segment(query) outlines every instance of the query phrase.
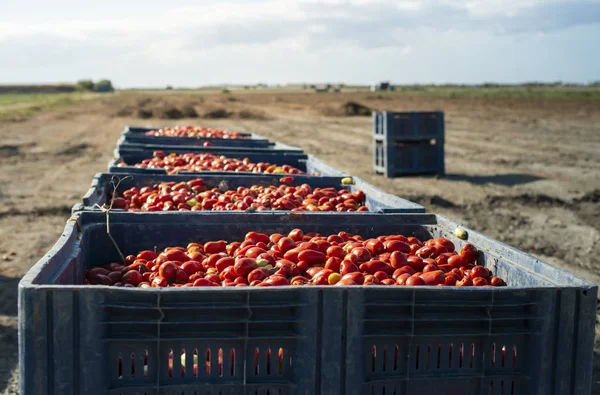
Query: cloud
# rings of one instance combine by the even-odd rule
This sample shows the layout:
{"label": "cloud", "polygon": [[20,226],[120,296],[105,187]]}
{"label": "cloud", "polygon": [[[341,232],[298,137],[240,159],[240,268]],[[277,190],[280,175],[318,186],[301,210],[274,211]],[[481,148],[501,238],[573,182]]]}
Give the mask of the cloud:
{"label": "cloud", "polygon": [[[3,22],[0,15],[0,53],[13,59],[11,70],[21,67],[79,67],[82,74],[110,64],[110,69],[119,73],[121,68],[148,67],[156,66],[156,70],[176,70],[182,72],[197,65],[205,66],[210,63],[243,56],[244,62],[253,64],[257,71],[290,61],[307,67],[321,59],[331,60],[361,57],[378,62],[418,56],[424,51],[440,51],[440,45],[464,48],[466,52],[482,37],[504,42],[512,37],[532,37],[540,33],[547,34],[600,25],[600,1],[536,0],[409,0],[400,2],[396,0],[257,0],[253,1],[231,0],[218,2],[200,1],[186,7],[174,7],[160,14],[150,0],[147,6],[128,18],[102,17],[92,19],[83,13],[61,20],[56,15],[51,21],[31,23],[25,10],[21,19],[12,15],[11,22]],[[281,74],[279,69],[270,74]]]}

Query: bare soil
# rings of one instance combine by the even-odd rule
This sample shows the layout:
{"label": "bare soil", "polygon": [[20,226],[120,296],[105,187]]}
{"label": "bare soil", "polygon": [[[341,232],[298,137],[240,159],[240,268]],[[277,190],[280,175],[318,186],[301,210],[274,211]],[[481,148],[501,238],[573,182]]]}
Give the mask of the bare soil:
{"label": "bare soil", "polygon": [[[446,214],[473,228],[600,284],[600,103],[593,100],[554,99],[458,98],[413,97],[367,93],[283,93],[279,92],[216,94],[187,92],[173,94],[129,93],[48,112],[19,123],[0,123],[0,268],[0,393],[17,394],[17,284],[19,279],[52,245],[61,233],[72,206],[80,200],[95,173],[104,171],[124,125],[161,126],[190,123],[258,133],[270,139],[297,146],[339,168],[362,178],[384,190],[424,205],[432,212]],[[446,177],[408,177],[389,179],[374,174],[372,167],[372,120],[360,106],[372,109],[408,110],[444,110],[446,115]],[[159,109],[173,109],[198,117],[173,120]],[[599,336],[596,343],[596,372],[600,370]],[[600,383],[596,383],[594,393],[600,393]],[[144,108],[152,108],[152,115],[143,112]],[[600,374],[595,374],[595,381],[600,382]]]}

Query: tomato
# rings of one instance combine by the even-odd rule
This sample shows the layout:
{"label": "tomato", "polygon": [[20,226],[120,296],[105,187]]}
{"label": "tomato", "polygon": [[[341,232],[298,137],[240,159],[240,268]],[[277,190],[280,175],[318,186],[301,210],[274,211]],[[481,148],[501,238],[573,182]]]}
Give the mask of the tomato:
{"label": "tomato", "polygon": [[363,247],[356,247],[352,249],[350,253],[353,257],[357,259],[358,260],[354,263],[362,263],[371,260],[372,256],[369,250]]}
{"label": "tomato", "polygon": [[179,268],[174,262],[168,261],[160,265],[158,273],[162,277],[168,281],[174,279],[177,271]]}
{"label": "tomato", "polygon": [[200,262],[194,261],[187,261],[181,265],[181,269],[187,273],[190,276],[195,273],[196,273],[202,269],[202,266]]}
{"label": "tomato", "polygon": [[339,273],[342,261],[342,259],[338,257],[333,257],[328,258],[325,265],[325,268],[333,271]]}
{"label": "tomato", "polygon": [[364,278],[365,276],[361,273],[357,271],[358,272],[347,273],[349,274],[342,275],[342,280],[341,278],[340,282],[344,280],[345,279],[350,279],[356,283],[357,284],[361,284],[364,282]]}
{"label": "tomato", "polygon": [[306,273],[307,277],[312,279],[314,276],[322,270],[324,269],[323,267],[315,266],[314,267],[310,267],[310,268],[306,270]]}
{"label": "tomato", "polygon": [[338,283],[342,278],[342,276],[338,273],[331,273],[328,278],[327,281],[329,285],[334,285]]}
{"label": "tomato", "polygon": [[386,251],[386,249],[381,241],[380,241],[376,239],[368,239],[365,244],[365,248],[369,250],[372,255],[378,255]]}
{"label": "tomato", "polygon": [[284,277],[276,275],[272,275],[265,280],[263,281],[267,284],[271,286],[282,286],[289,285],[288,280]]}
{"label": "tomato", "polygon": [[495,286],[506,286],[506,283],[501,278],[494,276],[492,276],[490,281],[490,285]]}
{"label": "tomato", "polygon": [[222,272],[228,267],[234,266],[236,262],[235,258],[226,256],[228,257],[223,257],[218,260],[215,265],[215,269],[216,268],[218,273]]}
{"label": "tomato", "polygon": [[323,264],[327,261],[327,256],[323,253],[319,251],[313,250],[302,250],[298,255],[298,260],[307,262],[310,265]]}
{"label": "tomato", "polygon": [[153,251],[149,250],[144,250],[139,253],[136,258],[139,259],[143,259],[147,261],[155,260],[158,255]]}
{"label": "tomato", "polygon": [[296,242],[292,239],[288,237],[281,237],[277,243],[277,245],[282,253],[284,253],[296,247]]}
{"label": "tomato", "polygon": [[301,242],[303,239],[304,233],[299,229],[293,229],[288,235],[288,237],[297,242]]}
{"label": "tomato", "polygon": [[476,266],[471,269],[469,273],[471,278],[473,279],[478,278],[485,278],[489,277],[490,273],[488,269],[482,266]]}
{"label": "tomato", "polygon": [[303,276],[296,276],[290,280],[290,285],[304,285],[308,283],[309,283],[310,280],[307,278]]}
{"label": "tomato", "polygon": [[[334,274],[332,270],[326,269],[322,269],[312,277],[312,283],[315,285],[328,285],[329,276],[333,274]],[[340,278],[341,280],[341,275]]]}
{"label": "tomato", "polygon": [[457,268],[464,267],[466,264],[465,258],[463,256],[459,255],[454,255],[456,256],[452,256],[447,259],[447,264],[451,266],[452,267]]}
{"label": "tomato", "polygon": [[250,240],[255,242],[256,243],[262,242],[266,244],[270,243],[271,241],[269,236],[265,234],[261,233],[253,232],[248,232],[245,237],[245,240]]}
{"label": "tomato", "polygon": [[405,254],[406,254],[410,253],[411,249],[410,250],[410,245],[402,241],[398,240],[386,240],[383,244],[386,251],[392,253],[396,251],[399,251]]}
{"label": "tomato", "polygon": [[169,284],[168,280],[165,278],[159,275],[160,276],[157,276],[152,280],[151,285],[153,287],[161,287],[159,288],[167,287]]}
{"label": "tomato", "polygon": [[209,254],[213,254],[225,251],[226,249],[226,242],[224,241],[217,241],[215,242],[209,242],[204,245],[204,249],[205,253]]}
{"label": "tomato", "polygon": [[381,271],[386,273],[390,275],[394,272],[394,268],[384,262],[377,260],[371,260],[367,262],[360,265],[359,270],[366,272],[370,274],[374,274],[376,272]]}
{"label": "tomato", "polygon": [[472,286],[473,284],[472,279],[468,277],[464,277],[464,278],[456,282],[456,286]]}
{"label": "tomato", "polygon": [[443,272],[439,270],[433,270],[435,271],[426,272],[419,276],[424,282],[427,285],[435,285],[444,284],[445,282],[445,276]]}
{"label": "tomato", "polygon": [[467,264],[470,264],[476,262],[478,257],[478,252],[476,248],[476,247],[471,244],[465,244],[462,248],[460,254],[462,256],[463,256]]}
{"label": "tomato", "polygon": [[389,278],[388,274],[382,271],[378,271],[374,273],[374,276],[380,280],[381,281]]}
{"label": "tomato", "polygon": [[429,273],[427,272],[437,271],[438,269],[438,267],[436,265],[432,264],[428,264],[422,269],[423,273]]}
{"label": "tomato", "polygon": [[[247,275],[258,267],[256,260],[249,258],[243,258],[236,261],[234,265],[234,270],[237,276],[244,277],[244,279]],[[221,259],[226,259],[225,257]]]}
{"label": "tomato", "polygon": [[404,283],[407,286],[421,286],[426,285],[425,281],[420,277],[415,275],[413,275],[406,279]]}
{"label": "tomato", "polygon": [[407,264],[411,267],[417,271],[421,271],[426,265],[421,258],[413,255],[412,255],[407,258]]}
{"label": "tomato", "polygon": [[343,276],[349,273],[358,272],[359,272],[359,268],[352,262],[345,260],[343,260],[340,266],[340,274]]}

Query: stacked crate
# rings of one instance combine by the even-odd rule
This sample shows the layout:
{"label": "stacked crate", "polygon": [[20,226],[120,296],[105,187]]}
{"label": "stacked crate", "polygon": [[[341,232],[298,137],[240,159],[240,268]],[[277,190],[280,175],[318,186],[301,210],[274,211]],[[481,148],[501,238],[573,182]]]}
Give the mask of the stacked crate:
{"label": "stacked crate", "polygon": [[[590,389],[597,286],[469,229],[459,238],[454,232],[461,225],[443,216],[425,213],[422,206],[388,194],[293,147],[272,143],[258,136],[236,142],[211,140],[209,148],[185,138],[144,136],[142,128],[127,128],[115,151],[116,159],[109,164],[109,173],[98,174],[52,250],[37,263],[23,279],[19,288],[20,394],[202,395],[249,394],[257,395],[394,394],[481,394],[504,395],[529,394],[588,394]],[[221,155],[294,165],[308,174],[294,175],[292,184],[364,191],[368,213],[262,211],[129,212],[113,209],[110,213],[110,235],[126,255],[142,250],[213,240],[240,240],[248,231],[285,234],[296,227],[326,234],[344,231],[374,237],[384,234],[403,234],[423,239],[445,236],[459,249],[468,242],[479,249],[478,262],[507,280],[509,287],[333,287],[325,286],[264,288],[260,287],[126,288],[81,285],[87,269],[120,259],[106,231],[106,214],[98,208],[110,200],[112,176],[124,177],[118,191],[169,181],[181,182],[201,177],[209,187],[226,184],[229,189],[253,185],[277,185],[283,175],[223,172],[188,173],[169,176],[163,169],[144,169],[127,166],[152,156],[154,150],[169,152],[211,152]],[[224,355],[221,368],[216,369],[218,355]]]}
{"label": "stacked crate", "polygon": [[375,172],[390,178],[405,175],[424,174],[431,173],[444,175],[444,112],[373,112],[374,131],[373,138],[373,155]]}

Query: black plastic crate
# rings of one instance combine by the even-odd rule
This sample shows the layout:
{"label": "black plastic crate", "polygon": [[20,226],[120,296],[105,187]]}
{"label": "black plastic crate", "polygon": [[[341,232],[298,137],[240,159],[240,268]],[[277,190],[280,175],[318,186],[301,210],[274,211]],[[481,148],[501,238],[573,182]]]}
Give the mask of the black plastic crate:
{"label": "black plastic crate", "polygon": [[122,137],[120,141],[130,143],[154,144],[161,145],[203,145],[204,142],[208,142],[214,146],[247,147],[267,147],[274,144],[264,137],[251,133],[241,133],[239,134],[247,138],[239,139],[207,138],[201,137],[180,137],[158,136],[149,136],[144,133],[154,130],[161,128],[144,128],[127,126],[123,132]]}
{"label": "black plastic crate", "polygon": [[[346,173],[324,162],[312,155],[308,155],[303,153],[286,153],[274,152],[270,153],[258,152],[237,151],[237,152],[220,153],[226,157],[239,159],[248,158],[254,163],[261,162],[267,162],[281,166],[286,164],[295,167],[304,172],[310,174],[317,174],[321,176],[331,176],[346,177]],[[135,168],[133,165],[147,159],[152,158],[153,151],[149,150],[139,150],[135,149],[129,150],[122,149],[115,159],[109,162],[108,167],[108,172],[117,173],[148,174],[167,174],[164,169]],[[241,172],[210,171],[206,172],[194,172],[193,174],[216,174],[225,175],[230,174],[243,175],[256,175],[261,173]],[[192,150],[183,148],[178,150],[171,150],[166,153],[174,152],[181,154],[188,152],[206,152],[199,150]],[[121,161],[130,166],[118,166]],[[219,153],[211,152],[218,155]]]}
{"label": "black plastic crate", "polygon": [[396,142],[392,144],[375,138],[374,143],[374,169],[376,173],[384,175],[389,178],[405,175],[424,174],[436,174],[445,175],[444,150],[444,145],[443,140],[435,140]]}
{"label": "black plastic crate", "polygon": [[[353,183],[349,185],[341,185],[342,177],[315,177],[304,175],[293,175],[294,180],[290,185],[300,185],[305,183],[314,188],[334,187],[338,189],[347,189],[351,192],[362,190],[365,194],[365,204],[371,212],[382,212],[425,213],[425,208],[417,204],[385,192],[373,186],[358,178],[352,178]],[[154,175],[99,173],[94,178],[90,188],[83,198],[82,203],[75,205],[72,211],[93,210],[95,205],[102,205],[108,203],[108,199],[114,188],[112,182],[114,176],[122,180],[117,191],[121,192],[135,186],[139,188],[150,185],[167,181],[183,182],[199,178],[195,175]],[[247,187],[253,185],[280,185],[281,176],[257,174],[253,176],[245,176],[241,177],[231,173],[227,175],[216,175],[208,174],[201,177],[210,188],[226,185],[228,189],[235,189],[240,186]],[[205,211],[191,211],[183,213],[194,215]],[[143,215],[149,214],[153,215],[157,213],[139,213]],[[239,210],[240,214],[245,212]]]}
{"label": "black plastic crate", "polygon": [[209,146],[205,147],[200,144],[194,145],[172,145],[137,143],[131,143],[120,139],[117,144],[116,152],[132,150],[139,150],[156,151],[161,150],[167,152],[202,152],[220,154],[225,154],[233,152],[264,153],[281,153],[304,154],[303,149],[280,143],[276,143],[266,146]]}
{"label": "black plastic crate", "polygon": [[[119,259],[106,233],[104,213],[82,212],[73,217],[55,246],[26,274],[19,286],[20,395],[45,394],[272,394],[426,394],[577,395],[590,393],[597,286],[469,229],[466,242],[452,235],[459,224],[442,216],[425,214],[341,215],[335,217],[268,213],[240,215],[222,213],[193,216],[142,216],[126,213],[111,216],[111,233],[126,255],[142,250],[216,239],[240,240],[249,230],[284,233],[296,227],[326,234],[345,231],[369,237],[397,233],[424,238],[447,236],[459,249],[468,241],[480,249],[479,262],[506,280],[509,287],[322,287],[134,289],[81,285],[85,269]],[[197,375],[192,370],[194,349],[199,355]],[[222,370],[215,367],[219,349],[224,356]],[[186,369],[181,373],[180,354],[185,349]],[[168,373],[169,358],[173,365],[173,374]]]}
{"label": "black plastic crate", "polygon": [[373,112],[374,132],[374,138],[380,138],[387,141],[428,140],[431,139],[443,139],[445,126],[444,119],[444,113],[440,111],[434,112]]}
{"label": "black plastic crate", "polygon": [[444,112],[373,112],[373,163],[375,172],[391,178],[404,175],[423,174],[431,173],[443,175],[445,170],[444,165]]}

